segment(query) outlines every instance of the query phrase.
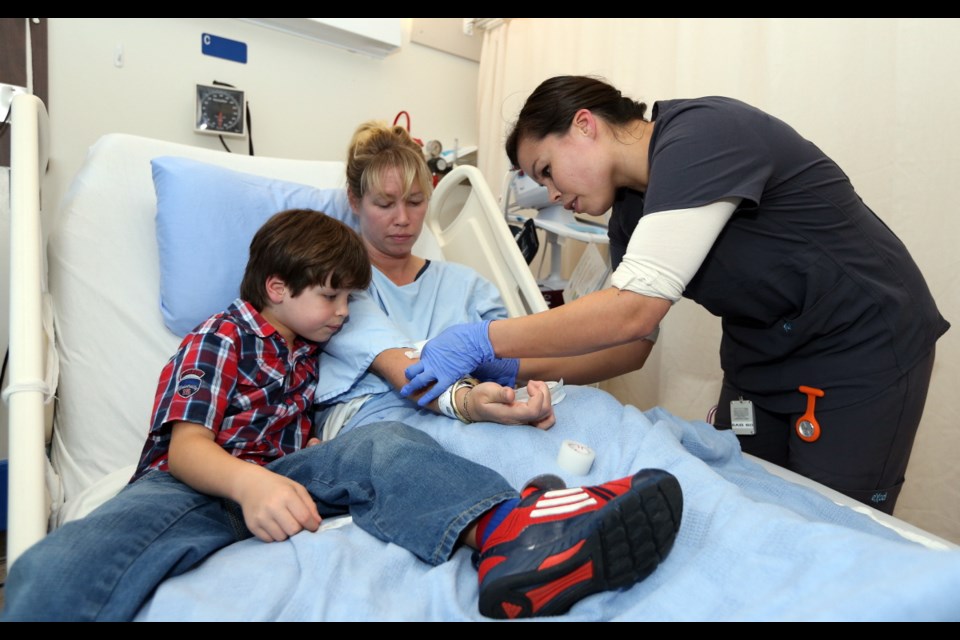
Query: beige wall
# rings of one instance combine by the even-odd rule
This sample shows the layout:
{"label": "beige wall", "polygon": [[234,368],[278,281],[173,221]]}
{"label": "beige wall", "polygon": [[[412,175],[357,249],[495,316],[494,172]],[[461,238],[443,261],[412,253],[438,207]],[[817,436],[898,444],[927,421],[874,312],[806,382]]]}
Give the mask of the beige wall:
{"label": "beige wall", "polygon": [[[341,159],[354,127],[364,119],[376,118],[391,121],[401,109],[411,113],[413,135],[425,139],[439,139],[449,149],[457,137],[462,145],[476,144],[477,119],[476,102],[478,63],[410,42],[410,19],[403,19],[402,49],[381,60],[230,18],[107,18],[103,19],[51,18],[49,25],[50,112],[52,135],[52,158],[47,195],[58,200],[83,159],[86,150],[101,134],[123,132],[215,149],[222,149],[219,138],[193,133],[195,85],[221,81],[243,88],[250,106],[256,155],[317,159]],[[242,64],[200,54],[202,32],[247,43],[248,63]],[[237,153],[247,153],[246,140],[228,139],[228,145]],[[116,47],[123,46],[123,68],[113,65]]]}

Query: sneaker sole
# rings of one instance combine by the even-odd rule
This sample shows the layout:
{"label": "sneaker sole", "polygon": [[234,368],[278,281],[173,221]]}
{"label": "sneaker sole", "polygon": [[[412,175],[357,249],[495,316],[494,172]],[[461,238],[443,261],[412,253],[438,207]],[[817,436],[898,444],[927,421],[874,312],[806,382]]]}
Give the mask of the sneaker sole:
{"label": "sneaker sole", "polygon": [[566,612],[577,602],[594,593],[627,587],[649,576],[670,552],[680,525],[683,501],[680,485],[674,476],[661,470],[650,469],[638,472],[633,478],[630,490],[612,501],[600,511],[601,517],[589,519],[580,535],[583,543],[573,556],[548,569],[507,576],[484,585],[480,593],[479,610],[484,616],[501,619],[559,615]]}

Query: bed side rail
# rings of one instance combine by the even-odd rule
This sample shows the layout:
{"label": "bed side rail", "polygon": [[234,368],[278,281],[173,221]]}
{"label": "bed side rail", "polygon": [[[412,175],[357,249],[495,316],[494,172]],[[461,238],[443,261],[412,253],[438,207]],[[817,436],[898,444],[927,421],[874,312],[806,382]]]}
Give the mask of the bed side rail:
{"label": "bed side rail", "polygon": [[9,384],[2,393],[8,405],[9,470],[8,505],[7,561],[9,565],[27,548],[46,534],[49,510],[45,487],[46,451],[46,418],[45,403],[52,393],[45,379],[45,340],[43,326],[43,246],[40,211],[41,183],[46,165],[49,127],[46,109],[41,100],[31,95],[19,95],[13,98],[11,109],[10,323],[9,336]]}
{"label": "bed side rail", "polygon": [[463,165],[454,169],[439,182],[432,197],[426,223],[436,237],[446,259],[470,266],[498,287],[510,316],[515,317],[547,310],[547,304],[481,172],[475,166]]}

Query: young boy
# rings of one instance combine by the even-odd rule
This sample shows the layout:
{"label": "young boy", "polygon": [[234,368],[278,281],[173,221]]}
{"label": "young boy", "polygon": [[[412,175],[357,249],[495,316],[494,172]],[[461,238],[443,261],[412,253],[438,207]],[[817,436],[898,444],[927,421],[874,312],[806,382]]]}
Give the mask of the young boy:
{"label": "young boy", "polygon": [[65,524],[23,554],[11,568],[6,587],[5,620],[130,620],[162,580],[185,572],[222,547],[254,535],[264,541],[281,541],[303,530],[317,531],[322,517],[350,513],[357,525],[380,539],[401,545],[431,565],[445,562],[460,543],[479,549],[480,613],[500,618],[559,614],[590,593],[631,584],[650,574],[674,543],[683,501],[677,479],[664,471],[650,470],[596,487],[562,489],[553,478],[528,485],[520,496],[496,473],[445,451],[426,434],[396,422],[363,426],[319,446],[305,447],[311,428],[309,413],[317,386],[319,348],[334,335],[347,317],[350,292],[367,287],[371,271],[361,239],[344,225],[316,211],[296,210],[275,214],[254,236],[239,299],[188,334],[161,373],[150,432],[130,485],[85,518]]}

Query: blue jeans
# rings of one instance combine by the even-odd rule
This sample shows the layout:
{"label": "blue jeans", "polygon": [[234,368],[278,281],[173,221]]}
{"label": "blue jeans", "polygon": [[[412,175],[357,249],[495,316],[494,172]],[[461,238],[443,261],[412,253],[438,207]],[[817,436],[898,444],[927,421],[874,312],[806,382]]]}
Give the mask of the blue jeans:
{"label": "blue jeans", "polygon": [[[166,472],[151,472],[83,519],[67,523],[26,551],[11,567],[6,584],[3,620],[130,620],[162,580],[185,572],[219,549],[250,536],[237,503],[196,492]],[[449,559],[462,532],[483,513],[518,493],[497,473],[446,451],[428,435],[397,422],[384,422],[355,429],[331,441],[276,460],[267,468],[303,484],[314,498],[322,517],[351,513],[356,524],[379,539],[401,545],[434,566]]]}

